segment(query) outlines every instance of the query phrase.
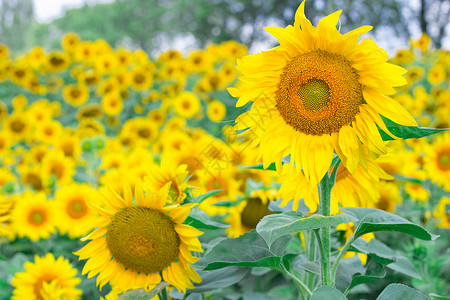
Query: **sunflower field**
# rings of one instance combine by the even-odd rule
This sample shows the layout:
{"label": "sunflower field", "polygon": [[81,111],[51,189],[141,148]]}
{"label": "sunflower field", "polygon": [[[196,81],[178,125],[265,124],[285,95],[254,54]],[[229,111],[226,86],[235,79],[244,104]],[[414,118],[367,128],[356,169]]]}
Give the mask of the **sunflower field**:
{"label": "sunflower field", "polygon": [[432,48],[426,34],[390,58],[367,34],[373,27],[363,26],[344,34],[338,30],[339,10],[313,25],[305,15],[303,1],[287,28],[265,27],[280,43],[275,48],[248,56],[247,46],[231,40],[186,53],[170,50],[153,57],[141,49],[114,48],[104,40],[82,40],[76,32],[65,33],[59,47],[51,50],[38,47],[14,56],[7,44],[0,44],[0,299],[24,300],[111,299],[269,299],[368,299],[417,300],[450,299],[450,140],[450,51]]}

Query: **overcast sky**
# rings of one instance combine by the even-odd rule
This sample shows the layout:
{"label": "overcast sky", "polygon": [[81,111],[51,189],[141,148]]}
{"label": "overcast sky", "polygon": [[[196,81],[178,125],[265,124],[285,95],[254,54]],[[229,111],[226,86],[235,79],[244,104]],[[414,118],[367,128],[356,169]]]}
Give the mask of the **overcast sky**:
{"label": "overcast sky", "polygon": [[36,20],[40,23],[47,23],[51,21],[56,18],[62,17],[65,9],[75,8],[80,7],[87,3],[91,5],[98,3],[112,2],[114,0],[33,0],[34,6],[35,16]]}

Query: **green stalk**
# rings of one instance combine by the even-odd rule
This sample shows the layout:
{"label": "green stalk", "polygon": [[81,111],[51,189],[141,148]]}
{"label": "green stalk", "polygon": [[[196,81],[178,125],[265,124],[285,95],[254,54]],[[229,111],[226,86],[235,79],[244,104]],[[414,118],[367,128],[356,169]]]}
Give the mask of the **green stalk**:
{"label": "green stalk", "polygon": [[[320,230],[320,235],[323,248],[321,252],[321,277],[323,286],[332,286],[330,270],[330,254],[331,250],[330,243],[330,227],[325,227]],[[331,212],[331,186],[328,174],[326,174],[318,184],[319,200],[319,213],[325,216],[330,216]]]}
{"label": "green stalk", "polygon": [[[315,257],[315,239],[313,235],[313,231],[310,231],[308,234],[308,239],[309,243],[308,248],[308,253],[307,253],[309,262],[310,261],[314,261]],[[314,281],[314,274],[309,272],[306,272],[306,285],[307,285],[309,289],[313,289]]]}
{"label": "green stalk", "polygon": [[339,263],[343,256],[354,241],[354,239],[353,238],[348,241],[339,253],[333,265],[331,273],[331,277],[333,284],[335,281],[335,277],[336,273]]}

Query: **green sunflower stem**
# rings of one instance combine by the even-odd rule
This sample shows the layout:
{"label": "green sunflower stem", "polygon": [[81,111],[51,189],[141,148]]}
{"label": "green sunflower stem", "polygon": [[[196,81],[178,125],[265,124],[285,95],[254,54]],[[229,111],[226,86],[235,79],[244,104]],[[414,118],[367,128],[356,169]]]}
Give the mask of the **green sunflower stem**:
{"label": "green sunflower stem", "polygon": [[[323,286],[331,286],[334,284],[331,282],[330,261],[330,254],[331,250],[330,243],[330,227],[325,227],[320,230],[320,238],[322,243],[321,260],[321,278]],[[319,200],[319,213],[325,216],[330,216],[331,212],[331,191],[332,185],[329,178],[328,174],[326,174],[318,184]]]}

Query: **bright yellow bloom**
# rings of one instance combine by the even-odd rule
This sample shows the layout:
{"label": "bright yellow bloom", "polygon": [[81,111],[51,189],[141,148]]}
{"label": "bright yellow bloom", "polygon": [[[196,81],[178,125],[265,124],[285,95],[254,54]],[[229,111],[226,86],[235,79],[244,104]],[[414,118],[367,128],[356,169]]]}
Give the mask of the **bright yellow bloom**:
{"label": "bright yellow bloom", "polygon": [[433,85],[438,85],[444,81],[446,77],[446,72],[445,68],[441,65],[437,65],[439,64],[435,65],[428,71],[427,78],[428,82],[432,84]]}
{"label": "bright yellow bloom", "polygon": [[49,238],[51,234],[55,232],[54,221],[54,209],[51,202],[46,200],[45,193],[41,192],[37,193],[32,193],[27,191],[17,198],[11,217],[12,224],[19,237],[27,237],[31,240],[36,241],[43,239]]}
{"label": "bright yellow bloom", "polygon": [[200,110],[201,109],[201,105],[200,101],[197,96],[193,93],[184,91],[186,92],[182,92],[177,98],[176,96],[174,104],[175,111],[178,115],[187,118],[191,118],[195,116]]}
{"label": "bright yellow bloom", "polygon": [[64,100],[68,103],[74,106],[78,106],[83,104],[88,100],[89,96],[89,91],[86,86],[82,85],[69,85],[65,87],[64,86],[63,94]]}
{"label": "bright yellow bloom", "polygon": [[426,149],[426,154],[424,157],[424,168],[432,182],[434,182],[443,187],[448,191],[450,191],[450,134],[448,131],[437,136],[436,140],[430,145]]}
{"label": "bright yellow bloom", "polygon": [[216,100],[209,102],[207,109],[207,115],[210,120],[214,122],[218,122],[223,120],[226,114],[226,109],[225,105],[221,102]]}
{"label": "bright yellow bloom", "polygon": [[29,262],[24,263],[25,271],[16,273],[11,283],[14,288],[12,300],[21,300],[25,299],[30,300],[73,299],[81,299],[82,294],[82,290],[75,288],[81,282],[80,278],[76,277],[77,273],[77,269],[72,267],[68,259],[61,256],[56,259],[51,252],[42,257],[35,256],[35,263]]}
{"label": "bright yellow bloom", "polygon": [[92,228],[91,224],[94,220],[95,216],[93,212],[86,203],[95,202],[95,196],[94,191],[86,184],[78,184],[74,183],[72,184],[62,186],[55,194],[55,223],[61,234],[68,234],[69,237],[73,239],[87,234]]}
{"label": "bright yellow bloom", "polygon": [[352,174],[356,172],[363,145],[367,146],[371,153],[385,154],[387,150],[377,127],[390,134],[379,114],[383,115],[401,125],[417,126],[416,122],[404,108],[391,98],[387,96],[395,93],[394,87],[406,84],[406,80],[401,76],[407,70],[385,62],[389,56],[371,40],[358,41],[359,36],[369,31],[372,27],[364,26],[343,35],[337,31],[336,26],[341,10],[322,19],[315,29],[304,15],[304,1],[295,14],[295,25],[284,28],[270,27],[265,29],[279,39],[280,46],[263,53],[247,56],[238,61],[238,70],[242,73],[240,89],[230,88],[230,93],[239,99],[236,106],[242,106],[253,100],[252,109],[236,118],[236,130],[248,129],[242,134],[251,137],[259,148],[265,169],[273,162],[281,169],[281,159],[291,153],[291,165],[302,169],[307,179],[313,184],[318,183],[329,169],[335,151],[338,154],[347,170]]}
{"label": "bright yellow bloom", "polygon": [[130,186],[124,185],[123,198],[112,189],[104,189],[97,199],[97,203],[88,203],[100,216],[93,226],[98,228],[83,239],[91,241],[81,249],[74,253],[82,259],[88,259],[81,274],[89,273],[89,277],[97,275],[97,284],[101,287],[108,282],[115,288],[124,291],[131,289],[143,288],[148,291],[161,282],[160,271],[164,280],[183,292],[188,288],[193,288],[191,281],[200,282],[201,278],[190,265],[199,259],[191,256],[191,251],[203,251],[197,237],[203,233],[190,226],[181,224],[188,216],[193,204],[163,207],[167,200],[170,184],[155,193],[143,193],[142,181],[138,180],[135,185],[134,197]]}

